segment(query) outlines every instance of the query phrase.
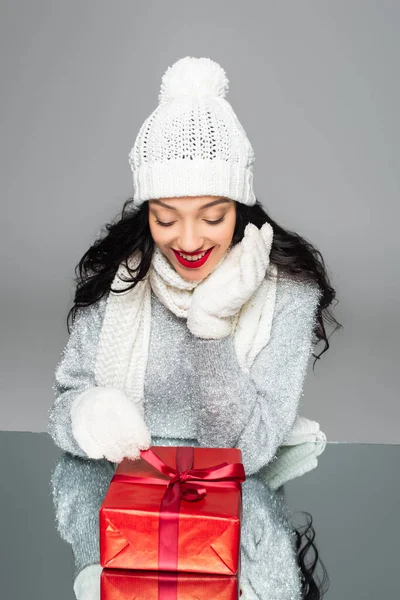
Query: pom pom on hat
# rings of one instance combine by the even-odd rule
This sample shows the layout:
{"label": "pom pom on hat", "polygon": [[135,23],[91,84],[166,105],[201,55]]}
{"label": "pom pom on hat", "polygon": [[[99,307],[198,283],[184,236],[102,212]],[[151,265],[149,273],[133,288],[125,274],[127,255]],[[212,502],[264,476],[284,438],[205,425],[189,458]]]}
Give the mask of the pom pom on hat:
{"label": "pom pom on hat", "polygon": [[184,95],[194,97],[199,97],[207,95],[224,98],[227,94],[229,89],[229,81],[223,68],[217,63],[209,58],[203,57],[199,58],[187,56],[177,61],[170,67],[166,71],[163,76],[159,96],[158,95],[159,104],[163,104],[179,96]]}

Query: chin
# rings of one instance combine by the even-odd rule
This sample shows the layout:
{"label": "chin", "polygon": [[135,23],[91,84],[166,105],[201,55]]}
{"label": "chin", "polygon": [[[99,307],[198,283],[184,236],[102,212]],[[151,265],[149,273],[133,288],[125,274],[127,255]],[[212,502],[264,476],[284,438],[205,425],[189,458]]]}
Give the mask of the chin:
{"label": "chin", "polygon": [[209,274],[210,270],[208,270],[204,273],[199,271],[197,272],[193,272],[187,273],[185,270],[185,273],[181,272],[180,273],[183,279],[187,280],[188,281],[200,281],[205,278]]}

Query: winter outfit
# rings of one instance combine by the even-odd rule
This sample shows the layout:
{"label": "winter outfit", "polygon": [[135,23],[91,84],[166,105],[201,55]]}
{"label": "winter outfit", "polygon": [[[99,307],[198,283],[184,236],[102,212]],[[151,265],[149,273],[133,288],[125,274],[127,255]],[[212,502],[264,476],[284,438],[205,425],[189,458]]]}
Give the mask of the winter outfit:
{"label": "winter outfit", "polygon": [[[266,538],[265,552],[253,541],[253,551],[243,549],[243,600],[273,597],[267,581],[269,564],[275,564],[266,499],[288,478],[308,469],[303,460],[310,452],[295,456],[291,446],[327,440],[317,424],[297,415],[312,344],[312,338],[321,291],[316,284],[285,277],[269,258],[274,231],[267,222],[259,229],[249,222],[242,241],[229,248],[212,272],[200,283],[184,280],[156,246],[148,273],[132,290],[126,290],[126,264],[120,264],[109,292],[95,304],[79,310],[55,376],[55,400],[50,410],[48,430],[57,445],[80,458],[104,459],[115,466],[125,456],[135,459],[149,445],[184,445],[241,448],[247,477],[258,474],[245,482],[244,529],[262,525]],[[146,200],[161,197],[223,195],[251,206],[255,203],[252,168],[255,156],[249,141],[225,96],[229,84],[223,69],[211,59],[187,57],[176,62],[163,76],[158,107],[143,124],[128,158],[133,172],[135,207]],[[282,586],[278,598],[299,598],[298,584]],[[139,251],[127,259],[131,270],[141,262]],[[276,467],[279,452],[286,474]],[[85,576],[79,573],[79,586],[85,588]],[[95,566],[85,571],[90,578]],[[286,581],[297,581],[296,577],[286,576]],[[293,459],[299,463],[293,471]]]}

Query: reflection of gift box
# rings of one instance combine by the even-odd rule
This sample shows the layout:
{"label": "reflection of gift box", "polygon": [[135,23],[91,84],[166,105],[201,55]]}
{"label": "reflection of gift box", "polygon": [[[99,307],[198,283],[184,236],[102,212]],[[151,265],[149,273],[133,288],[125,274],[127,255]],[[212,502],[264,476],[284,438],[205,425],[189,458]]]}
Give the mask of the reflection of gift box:
{"label": "reflection of gift box", "polygon": [[166,571],[236,575],[238,571],[240,552],[240,532],[242,511],[241,483],[245,478],[241,450],[236,448],[209,448],[182,446],[154,446],[148,450],[142,451],[140,459],[133,461],[126,458],[118,465],[100,509],[100,562],[102,567],[122,569]]}
{"label": "reflection of gift box", "polygon": [[239,584],[238,577],[234,575],[203,575],[183,573],[172,573],[157,571],[136,571],[120,569],[103,569],[100,582],[101,586],[100,600],[155,600],[175,598],[179,600],[237,600],[239,596]]}

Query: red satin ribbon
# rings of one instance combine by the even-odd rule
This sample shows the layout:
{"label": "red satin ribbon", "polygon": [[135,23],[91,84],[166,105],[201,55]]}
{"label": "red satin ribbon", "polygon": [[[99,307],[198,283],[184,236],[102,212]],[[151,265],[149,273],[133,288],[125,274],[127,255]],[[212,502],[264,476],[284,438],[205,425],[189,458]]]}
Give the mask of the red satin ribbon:
{"label": "red satin ribbon", "polygon": [[[153,466],[161,473],[170,477],[169,481],[155,477],[139,477],[128,474],[115,474],[110,482],[138,483],[149,484],[166,485],[166,489],[160,504],[158,556],[158,570],[177,571],[178,559],[179,511],[181,498],[188,501],[198,501],[207,494],[207,488],[194,481],[206,481],[208,487],[222,486],[240,489],[240,485],[246,478],[243,463],[230,463],[225,462],[218,465],[200,469],[192,469],[194,454],[194,447],[188,446],[178,446],[176,456],[176,468],[167,465],[150,449],[141,451],[141,458]],[[159,600],[177,600],[177,580],[164,580],[160,576],[159,581]]]}

